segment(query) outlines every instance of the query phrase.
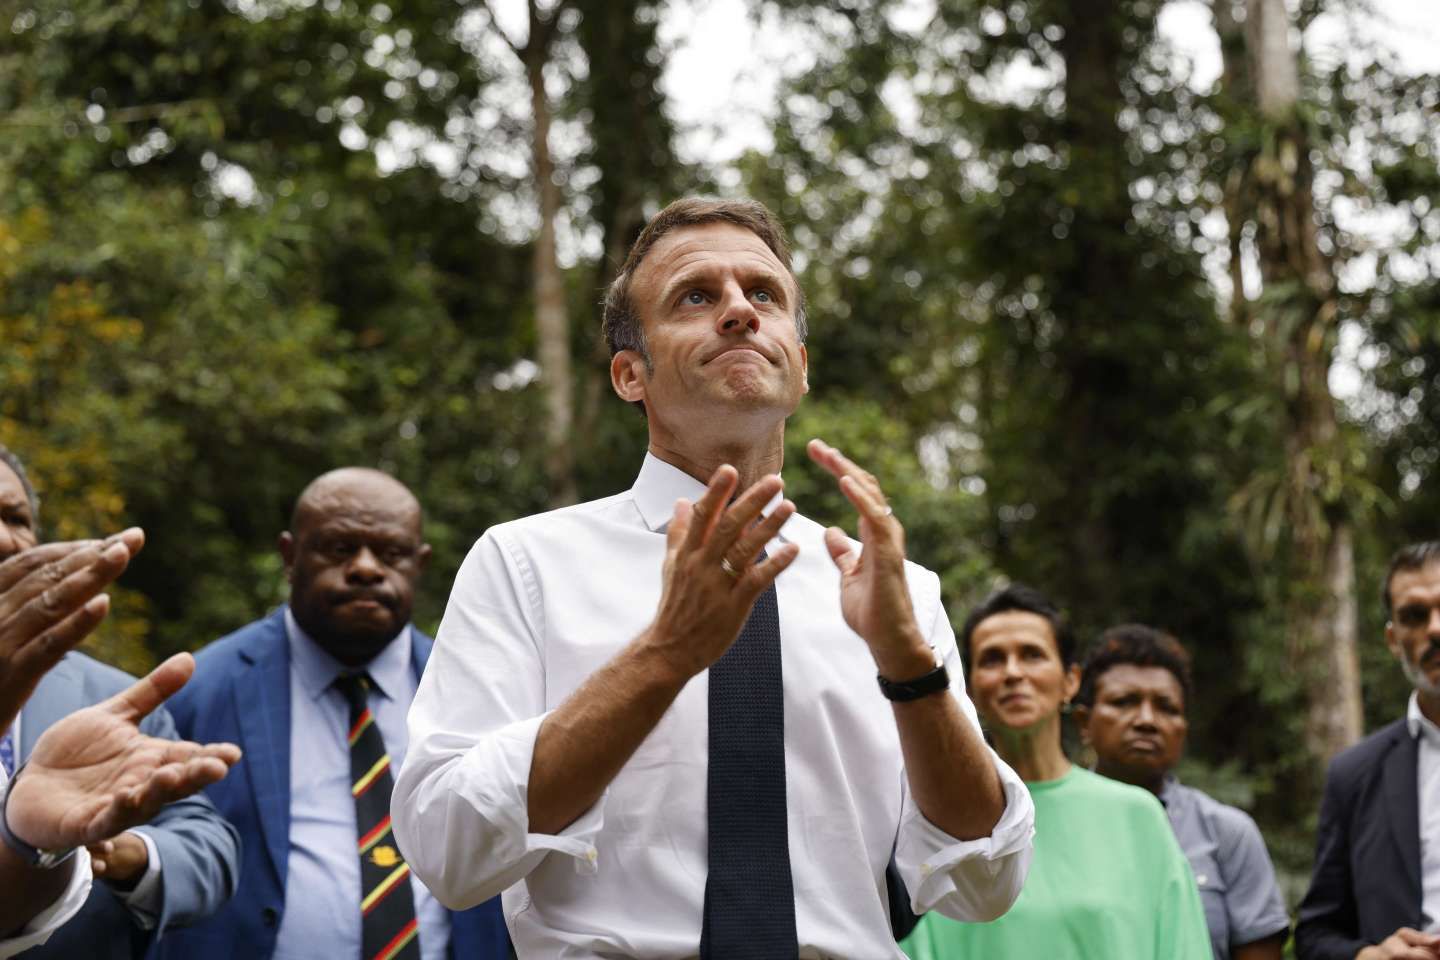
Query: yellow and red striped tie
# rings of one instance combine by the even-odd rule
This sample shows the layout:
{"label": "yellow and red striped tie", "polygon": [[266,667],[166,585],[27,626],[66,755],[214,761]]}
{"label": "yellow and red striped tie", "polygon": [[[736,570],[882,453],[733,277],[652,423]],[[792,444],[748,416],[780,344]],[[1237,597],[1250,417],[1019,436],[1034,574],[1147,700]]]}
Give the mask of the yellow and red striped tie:
{"label": "yellow and red striped tie", "polygon": [[354,798],[361,874],[362,960],[417,960],[421,957],[416,914],[409,879],[409,868],[391,835],[390,802],[393,783],[389,757],[382,736],[366,698],[372,684],[367,674],[340,676],[334,683],[350,704],[350,725],[348,740],[350,750],[352,794]]}

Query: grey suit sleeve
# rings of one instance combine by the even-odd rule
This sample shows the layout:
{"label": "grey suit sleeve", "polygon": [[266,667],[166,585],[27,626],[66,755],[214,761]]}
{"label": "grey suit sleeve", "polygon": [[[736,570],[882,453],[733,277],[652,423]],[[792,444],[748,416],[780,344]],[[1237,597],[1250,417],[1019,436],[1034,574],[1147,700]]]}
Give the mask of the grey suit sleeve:
{"label": "grey suit sleeve", "polygon": [[[240,852],[238,833],[220,815],[202,792],[167,806],[144,828],[158,848],[161,866],[161,911],[156,924],[156,936],[162,936],[165,929],[194,923],[213,914],[234,894],[238,880]],[[142,730],[149,735],[179,740],[173,720],[163,706],[141,724]]]}

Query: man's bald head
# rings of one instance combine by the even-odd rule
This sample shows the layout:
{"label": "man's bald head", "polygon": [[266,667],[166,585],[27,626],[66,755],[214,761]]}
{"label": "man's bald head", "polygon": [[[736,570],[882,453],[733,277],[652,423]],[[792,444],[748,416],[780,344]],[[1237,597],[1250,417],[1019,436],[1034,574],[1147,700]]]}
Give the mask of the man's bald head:
{"label": "man's bald head", "polygon": [[281,534],[279,545],[291,589],[290,608],[301,628],[320,646],[343,663],[356,667],[369,661],[404,629],[412,614],[414,586],[431,551],[423,541],[421,505],[411,491],[395,478],[371,468],[347,467],[325,473],[310,483],[296,501],[289,530]]}

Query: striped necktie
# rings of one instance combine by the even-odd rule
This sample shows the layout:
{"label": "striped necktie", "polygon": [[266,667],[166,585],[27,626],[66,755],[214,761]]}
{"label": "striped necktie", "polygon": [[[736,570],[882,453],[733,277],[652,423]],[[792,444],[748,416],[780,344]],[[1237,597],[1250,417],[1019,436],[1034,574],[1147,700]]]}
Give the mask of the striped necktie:
{"label": "striped necktie", "polygon": [[366,674],[339,676],[334,683],[348,701],[350,726],[348,738],[361,874],[362,960],[419,960],[421,955],[414,902],[409,879],[410,871],[391,834],[390,804],[393,782],[389,759],[380,730],[366,700],[373,683]]}

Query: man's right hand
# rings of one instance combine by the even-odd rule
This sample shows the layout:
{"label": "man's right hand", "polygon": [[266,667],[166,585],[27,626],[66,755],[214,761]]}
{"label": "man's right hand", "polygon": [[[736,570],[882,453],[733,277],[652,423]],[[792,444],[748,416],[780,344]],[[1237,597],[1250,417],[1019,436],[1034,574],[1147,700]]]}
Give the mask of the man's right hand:
{"label": "man's right hand", "polygon": [[1355,960],[1440,960],[1440,935],[1423,933],[1404,926],[1378,945],[1364,948],[1356,955]]}
{"label": "man's right hand", "polygon": [[109,600],[100,592],[117,578],[144,543],[143,531],[133,528],[105,540],[56,543],[30,548],[0,563],[0,732],[9,728],[42,677],[68,652],[80,643],[109,611]]}
{"label": "man's right hand", "polygon": [[176,654],[126,690],[97,705],[77,711],[54,724],[40,736],[28,760],[11,785],[5,813],[8,826],[17,837],[38,849],[62,849],[96,843],[148,821],[166,804],[186,797],[223,778],[241,754],[234,744],[201,744],[151,737],[139,731],[138,723],[184,685],[195,670],[191,654]]}
{"label": "man's right hand", "polygon": [[702,671],[719,659],[737,638],[757,598],[798,555],[798,546],[784,544],[762,560],[759,555],[796,508],[785,500],[763,518],[760,511],[784,488],[779,475],[764,476],[727,507],[739,479],[734,467],[724,464],[713,475],[703,496],[693,505],[683,499],[677,502],[668,530],[662,593],[655,620],[642,639],[672,665],[682,681]]}

